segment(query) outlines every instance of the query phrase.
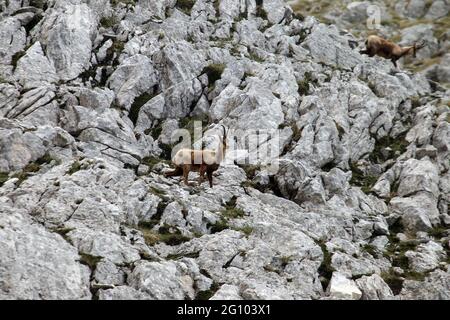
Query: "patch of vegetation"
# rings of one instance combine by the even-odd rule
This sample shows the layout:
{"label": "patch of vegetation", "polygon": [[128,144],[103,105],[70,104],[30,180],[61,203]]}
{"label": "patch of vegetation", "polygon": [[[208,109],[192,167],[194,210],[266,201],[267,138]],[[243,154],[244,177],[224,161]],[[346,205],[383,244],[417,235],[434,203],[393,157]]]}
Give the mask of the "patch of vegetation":
{"label": "patch of vegetation", "polygon": [[67,174],[71,175],[82,169],[82,166],[80,162],[79,161],[75,161],[66,173]]}
{"label": "patch of vegetation", "polygon": [[176,7],[180,9],[183,12],[188,15],[190,15],[192,9],[195,4],[196,0],[177,0],[175,6]]}
{"label": "patch of vegetation", "polygon": [[249,235],[253,233],[254,230],[253,227],[249,226],[243,226],[245,227],[237,228],[232,228],[233,230],[242,232],[243,233],[248,237]]}
{"label": "patch of vegetation", "polygon": [[202,70],[202,74],[206,74],[208,78],[209,88],[213,88],[215,84],[216,81],[220,79],[225,68],[225,64],[211,64],[207,66]]}
{"label": "patch of vegetation", "polygon": [[115,7],[121,3],[125,5],[134,5],[136,4],[136,0],[110,0],[111,4]]}
{"label": "patch of vegetation", "polygon": [[263,7],[263,0],[256,0],[256,16],[261,18],[265,20],[269,19],[266,11]]}
{"label": "patch of vegetation", "polygon": [[378,177],[371,175],[365,175],[362,170],[359,169],[354,163],[350,163],[350,168],[352,172],[352,176],[350,180],[350,184],[356,186],[360,187],[363,192],[367,194],[371,192],[372,187],[374,186],[378,179]]}
{"label": "patch of vegetation", "polygon": [[46,0],[30,0],[29,3],[30,6],[41,9],[45,11],[47,9],[48,5],[48,1]]}
{"label": "patch of vegetation", "polygon": [[419,96],[415,96],[410,98],[412,108],[414,109],[420,107],[421,105],[420,97]]}
{"label": "patch of vegetation", "polygon": [[59,227],[61,228],[56,228],[52,230],[52,231],[61,235],[67,242],[71,243],[68,238],[66,234],[75,229],[73,228]]}
{"label": "patch of vegetation", "polygon": [[42,20],[43,16],[40,14],[35,14],[31,20],[24,26],[25,29],[27,34]]}
{"label": "patch of vegetation", "polygon": [[245,212],[241,209],[237,208],[228,208],[220,213],[227,218],[231,219],[240,218],[245,216]]}
{"label": "patch of vegetation", "polygon": [[15,70],[17,68],[17,64],[20,59],[26,54],[26,50],[22,50],[22,51],[17,52],[12,56],[11,61],[11,65],[13,66],[13,70]]}
{"label": "patch of vegetation", "polygon": [[41,165],[49,164],[53,161],[54,161],[58,164],[60,164],[60,161],[53,158],[50,154],[46,153],[45,155],[35,161],[36,164]]}
{"label": "patch of vegetation", "polygon": [[159,189],[155,187],[151,186],[150,188],[150,192],[158,196],[163,196],[167,194],[167,192],[161,189]]}
{"label": "patch of vegetation", "polygon": [[220,284],[216,282],[213,282],[213,283],[210,288],[210,289],[203,291],[199,291],[197,294],[195,299],[198,300],[208,300],[219,290],[220,286]]}
{"label": "patch of vegetation", "polygon": [[88,266],[91,270],[95,270],[96,267],[99,261],[100,262],[102,259],[102,257],[96,256],[90,254],[84,253],[80,253],[80,263]]}
{"label": "patch of vegetation", "polygon": [[211,234],[218,233],[224,230],[229,229],[230,229],[230,227],[227,220],[223,218],[220,219],[214,223],[208,223],[207,226],[210,230]]}
{"label": "patch of vegetation", "polygon": [[437,226],[435,227],[434,227],[429,231],[428,232],[429,235],[433,237],[437,240],[439,240],[445,237],[449,234],[449,230],[446,228],[442,226]]}
{"label": "patch of vegetation", "polygon": [[219,18],[220,16],[220,0],[215,0],[213,4],[215,10],[215,14],[216,18]]}
{"label": "patch of vegetation", "polygon": [[177,260],[183,258],[194,258],[194,259],[199,257],[199,251],[197,251],[195,252],[183,254],[169,254],[166,258],[169,260]]}
{"label": "patch of vegetation", "polygon": [[155,96],[154,94],[150,94],[146,92],[135,98],[131,106],[128,116],[133,123],[135,125],[136,125],[141,107]]}
{"label": "patch of vegetation", "polygon": [[398,295],[401,291],[403,287],[404,278],[401,277],[397,275],[393,272],[391,267],[388,272],[382,272],[380,276],[386,283],[390,288],[392,291],[394,295]]}
{"label": "patch of vegetation", "polygon": [[332,255],[328,250],[326,246],[325,241],[321,240],[319,241],[315,241],[317,245],[319,245],[323,253],[323,259],[318,269],[319,277],[320,280],[324,291],[325,290],[326,290],[328,286],[332,276],[332,274],[335,270],[332,266]]}
{"label": "patch of vegetation", "polygon": [[337,9],[342,9],[341,13],[346,9],[341,4],[334,1],[328,1],[318,0],[314,1],[308,0],[298,0],[290,4],[291,8],[293,9],[294,13],[298,14],[302,17],[307,16],[315,16],[320,22],[325,23],[331,22],[325,17],[325,13],[327,13],[330,9],[331,6]]}
{"label": "patch of vegetation", "polygon": [[201,122],[201,128],[202,130],[208,125],[209,121],[208,117],[209,116],[205,115],[202,117],[197,117],[199,116],[193,117],[186,117],[180,120],[180,128],[188,130],[190,134],[191,140],[192,143],[194,141],[194,137],[195,129],[196,122]]}
{"label": "patch of vegetation", "polygon": [[159,163],[163,160],[157,157],[150,156],[148,157],[144,157],[141,161],[142,164],[149,166],[150,170],[152,170],[155,165],[159,164]]}
{"label": "patch of vegetation", "polygon": [[378,256],[378,249],[373,245],[369,244],[366,244],[362,247],[362,251],[363,250],[371,255],[375,258],[379,257]]}
{"label": "patch of vegetation", "polygon": [[388,135],[377,140],[373,152],[369,155],[369,160],[375,163],[383,163],[389,159],[396,159],[397,157],[405,152],[409,144],[405,139],[406,133],[394,138],[393,138]]}
{"label": "patch of vegetation", "polygon": [[8,173],[4,172],[0,172],[0,188],[9,178],[9,177]]}
{"label": "patch of vegetation", "polygon": [[345,129],[341,126],[335,121],[334,121],[336,128],[338,131],[338,132],[339,139],[343,139],[342,138],[345,133]]}
{"label": "patch of vegetation", "polygon": [[257,172],[261,170],[261,168],[259,165],[255,165],[249,164],[247,165],[241,165],[240,167],[245,171],[247,178],[251,180],[252,179],[255,177]]}
{"label": "patch of vegetation", "polygon": [[226,209],[221,212],[222,216],[229,219],[240,218],[244,216],[245,216],[245,212],[242,209],[236,208],[236,204],[237,200],[236,196],[234,196],[226,203],[225,207]]}
{"label": "patch of vegetation", "polygon": [[249,56],[248,57],[249,59],[254,61],[256,62],[263,63],[264,61],[264,59],[259,56],[259,55],[254,52],[249,52]]}
{"label": "patch of vegetation", "polygon": [[410,69],[415,73],[421,72],[422,71],[432,66],[440,63],[442,59],[442,57],[441,56],[438,56],[434,57],[418,61],[417,60],[412,63]]}
{"label": "patch of vegetation", "polygon": [[105,28],[110,28],[116,25],[119,21],[116,15],[112,14],[114,15],[112,15],[108,17],[102,17],[100,20],[100,25]]}
{"label": "patch of vegetation", "polygon": [[[390,236],[390,242],[385,251],[383,255],[392,262],[392,266],[401,268],[405,273],[401,276],[406,279],[418,281],[423,281],[427,273],[422,273],[416,272],[410,269],[409,261],[406,255],[406,251],[415,251],[417,247],[417,242],[413,240],[400,242],[395,236]],[[395,275],[391,274],[387,276],[392,283],[393,280],[393,286],[398,286],[399,279],[395,279]],[[394,291],[392,287],[390,288]]]}
{"label": "patch of vegetation", "polygon": [[298,88],[298,92],[300,96],[308,95],[310,92],[310,83],[312,83],[317,82],[313,80],[312,75],[310,72],[305,72],[303,79],[297,82]]}
{"label": "patch of vegetation", "polygon": [[104,61],[111,61],[111,65],[114,66],[120,65],[119,64],[118,58],[123,50],[124,50],[125,42],[115,39],[113,39],[113,42],[111,46],[107,49],[106,54]]}
{"label": "patch of vegetation", "polygon": [[[48,161],[47,155],[41,158],[40,158],[34,162],[32,162],[26,165],[22,170],[22,171],[17,173],[12,176],[13,178],[17,178],[19,180],[15,183],[18,188],[28,177],[34,173],[39,171],[41,166],[41,165],[49,163]],[[51,162],[51,157],[50,160]]]}
{"label": "patch of vegetation", "polygon": [[191,238],[182,235],[181,231],[176,228],[166,225],[160,227],[157,232],[144,226],[141,224],[139,227],[139,229],[143,234],[145,242],[150,246],[152,246],[158,243],[164,243],[170,246],[174,246],[191,240]]}
{"label": "patch of vegetation", "polygon": [[161,219],[163,213],[168,204],[164,201],[160,201],[158,204],[156,213],[153,215],[149,221],[142,221],[138,223],[138,229],[151,229],[159,223]]}

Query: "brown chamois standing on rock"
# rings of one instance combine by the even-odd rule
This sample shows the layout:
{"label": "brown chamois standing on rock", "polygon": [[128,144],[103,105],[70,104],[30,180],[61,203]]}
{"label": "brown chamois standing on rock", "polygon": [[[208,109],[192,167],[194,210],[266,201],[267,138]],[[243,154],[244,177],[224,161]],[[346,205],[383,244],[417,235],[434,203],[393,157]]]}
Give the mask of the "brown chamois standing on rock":
{"label": "brown chamois standing on rock", "polygon": [[222,161],[225,157],[227,146],[227,133],[225,128],[222,124],[223,134],[222,139],[219,138],[219,144],[216,150],[203,149],[205,150],[188,149],[186,148],[178,150],[174,157],[172,158],[172,162],[175,166],[175,170],[165,173],[165,177],[176,176],[183,176],[184,185],[189,185],[188,180],[189,171],[198,171],[200,175],[198,184],[201,185],[204,179],[204,174],[206,173],[211,189],[213,186],[213,174],[219,167]]}
{"label": "brown chamois standing on rock", "polygon": [[375,35],[370,35],[367,39],[365,43],[367,49],[359,51],[362,54],[366,54],[373,58],[374,54],[391,60],[397,69],[397,60],[404,56],[412,53],[413,57],[416,57],[416,51],[424,47],[426,45],[422,42],[418,44],[416,43],[412,46],[402,47],[392,42]]}

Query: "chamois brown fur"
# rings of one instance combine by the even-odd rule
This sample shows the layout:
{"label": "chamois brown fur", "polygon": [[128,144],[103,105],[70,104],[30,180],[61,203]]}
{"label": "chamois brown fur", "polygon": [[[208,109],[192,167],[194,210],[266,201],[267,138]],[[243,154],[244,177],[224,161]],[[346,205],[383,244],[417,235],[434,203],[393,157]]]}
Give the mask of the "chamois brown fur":
{"label": "chamois brown fur", "polygon": [[424,47],[424,43],[419,44],[415,43],[411,46],[402,47],[392,42],[375,35],[370,35],[365,42],[366,48],[365,50],[360,51],[361,54],[366,54],[373,58],[374,54],[392,61],[395,67],[397,67],[397,60],[406,55],[412,54],[416,58],[416,51]]}
{"label": "chamois brown fur", "polygon": [[199,186],[203,182],[205,173],[206,173],[210,187],[213,188],[213,173],[219,168],[222,161],[224,159],[227,147],[227,135],[225,127],[222,124],[223,131],[223,135],[218,147],[216,150],[208,150],[182,149],[178,150],[174,157],[172,158],[172,162],[175,166],[175,170],[166,173],[165,177],[174,176],[183,176],[183,182],[187,185],[189,185],[188,180],[189,171],[198,171],[200,175],[199,180]]}

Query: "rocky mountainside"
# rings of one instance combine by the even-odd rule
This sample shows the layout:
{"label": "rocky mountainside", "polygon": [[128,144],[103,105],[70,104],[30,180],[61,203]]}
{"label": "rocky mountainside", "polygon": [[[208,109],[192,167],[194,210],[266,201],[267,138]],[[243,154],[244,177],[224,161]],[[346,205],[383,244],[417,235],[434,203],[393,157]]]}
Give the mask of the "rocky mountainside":
{"label": "rocky mountainside", "polygon": [[[49,0],[8,0],[0,3],[0,299],[450,299],[450,128],[449,89],[423,74],[394,68],[390,61],[359,55],[358,46],[363,40],[335,25],[324,24],[312,16],[296,14],[283,0]],[[191,129],[195,119],[206,125],[223,124],[242,139],[250,136],[249,130],[273,130],[279,134],[257,142],[259,148],[271,147],[275,154],[264,161],[280,166],[275,173],[264,163],[241,164],[231,159],[216,172],[213,186],[185,186],[178,177],[166,178],[162,173],[168,169],[172,144],[169,136],[179,128]],[[245,150],[245,144],[235,139],[239,149]]]}

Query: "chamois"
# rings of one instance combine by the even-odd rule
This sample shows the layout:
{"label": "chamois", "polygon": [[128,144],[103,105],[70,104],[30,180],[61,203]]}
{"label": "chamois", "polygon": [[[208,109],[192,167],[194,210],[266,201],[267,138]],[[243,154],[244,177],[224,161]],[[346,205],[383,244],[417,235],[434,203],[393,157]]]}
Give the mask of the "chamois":
{"label": "chamois", "polygon": [[375,35],[370,35],[367,39],[365,43],[367,49],[359,51],[362,54],[366,54],[373,58],[374,54],[391,60],[397,69],[397,60],[404,56],[412,53],[414,58],[416,55],[416,51],[424,47],[426,45],[422,42],[419,44],[416,43],[412,46],[402,47],[392,42]]}
{"label": "chamois", "polygon": [[189,171],[198,171],[200,175],[199,180],[199,186],[203,181],[206,172],[210,187],[212,188],[213,184],[212,180],[214,172],[219,168],[220,164],[225,157],[227,146],[227,133],[225,128],[222,124],[223,134],[221,141],[219,137],[219,144],[217,150],[212,150],[206,149],[202,150],[188,149],[186,148],[178,150],[172,159],[172,162],[175,166],[175,170],[166,173],[165,177],[176,176],[183,176],[184,185],[189,185],[188,180]]}

